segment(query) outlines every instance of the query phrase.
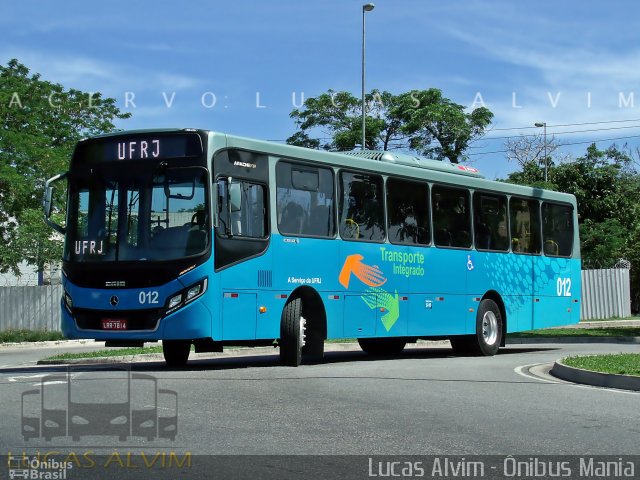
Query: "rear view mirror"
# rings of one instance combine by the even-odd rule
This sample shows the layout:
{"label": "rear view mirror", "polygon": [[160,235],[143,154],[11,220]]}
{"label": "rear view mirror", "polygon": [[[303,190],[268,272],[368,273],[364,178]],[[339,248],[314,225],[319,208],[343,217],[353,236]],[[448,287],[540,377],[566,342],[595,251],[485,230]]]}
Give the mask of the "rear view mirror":
{"label": "rear view mirror", "polygon": [[50,219],[54,209],[54,183],[67,177],[67,173],[63,173],[50,178],[45,183],[45,188],[43,201],[44,217],[45,223],[58,232],[64,235],[65,231],[65,228],[59,225]]}

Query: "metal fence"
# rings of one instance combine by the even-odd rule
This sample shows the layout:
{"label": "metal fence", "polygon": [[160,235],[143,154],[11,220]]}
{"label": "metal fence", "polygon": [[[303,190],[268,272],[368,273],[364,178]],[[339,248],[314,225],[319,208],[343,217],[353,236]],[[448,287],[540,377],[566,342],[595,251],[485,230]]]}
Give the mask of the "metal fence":
{"label": "metal fence", "polygon": [[60,331],[60,301],[63,290],[62,285],[51,285],[49,286],[18,286],[0,287],[0,331],[15,330],[37,330]]}
{"label": "metal fence", "polygon": [[582,285],[581,320],[604,319],[615,317],[625,318],[631,316],[630,271],[627,267],[606,269],[582,270]]}

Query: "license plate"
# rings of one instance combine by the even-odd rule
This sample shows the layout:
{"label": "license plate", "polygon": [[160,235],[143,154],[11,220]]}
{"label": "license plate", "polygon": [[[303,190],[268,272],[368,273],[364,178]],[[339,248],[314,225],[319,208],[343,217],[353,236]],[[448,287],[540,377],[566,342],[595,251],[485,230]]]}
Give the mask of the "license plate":
{"label": "license plate", "polygon": [[127,330],[127,320],[123,319],[102,319],[102,330]]}

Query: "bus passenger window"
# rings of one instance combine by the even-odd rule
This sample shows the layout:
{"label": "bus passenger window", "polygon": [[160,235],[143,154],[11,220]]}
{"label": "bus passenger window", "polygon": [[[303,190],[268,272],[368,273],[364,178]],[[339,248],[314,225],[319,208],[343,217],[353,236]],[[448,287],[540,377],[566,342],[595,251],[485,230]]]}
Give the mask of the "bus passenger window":
{"label": "bus passenger window", "polygon": [[573,244],[573,211],[571,206],[553,204],[544,202],[542,206],[543,238],[543,251],[546,256],[571,256]]}
{"label": "bus passenger window", "polygon": [[509,247],[509,243],[507,223],[507,200],[506,196],[488,194],[477,192],[474,195],[474,223],[475,245],[478,250],[508,251]]}
{"label": "bus passenger window", "polygon": [[218,202],[219,224],[217,230],[218,234],[225,236],[234,236],[254,238],[267,238],[266,193],[264,186],[246,181],[234,179],[232,182],[240,184],[241,196],[241,202],[240,209],[236,211],[232,211],[229,218],[229,213],[227,189],[227,184],[225,180],[218,180]]}
{"label": "bus passenger window", "polygon": [[429,202],[428,197],[428,185],[419,183],[394,179],[388,179],[387,184],[387,211],[389,239],[391,243],[414,245],[430,245]]}
{"label": "bus passenger window", "polygon": [[509,202],[510,212],[511,242],[512,250],[517,253],[522,253],[539,254],[541,250],[539,205],[537,200],[529,200],[520,198],[512,197]]}
{"label": "bus passenger window", "polygon": [[469,196],[469,192],[465,189],[452,188],[439,186],[434,186],[432,190],[434,241],[437,246],[448,246],[462,248],[471,248],[471,221],[469,205],[470,201]]}
{"label": "bus passenger window", "polygon": [[340,234],[343,239],[360,241],[383,242],[385,238],[384,215],[384,207],[382,177],[381,176],[340,171],[339,194],[339,204]]}
{"label": "bus passenger window", "polygon": [[321,237],[333,237],[335,233],[334,208],[334,186],[332,169],[320,168],[280,161],[276,167],[276,175],[277,193],[276,200],[278,229],[282,234]]}

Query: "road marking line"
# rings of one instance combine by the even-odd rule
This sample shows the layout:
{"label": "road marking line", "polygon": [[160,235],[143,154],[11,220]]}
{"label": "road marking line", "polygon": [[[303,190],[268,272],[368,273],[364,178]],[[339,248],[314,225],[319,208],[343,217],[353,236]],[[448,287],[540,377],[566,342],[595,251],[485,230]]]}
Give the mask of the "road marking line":
{"label": "road marking line", "polygon": [[631,395],[640,395],[640,392],[629,391],[591,385],[574,383],[560,379],[554,380],[542,378],[529,373],[525,373],[525,369],[538,366],[547,365],[544,363],[537,363],[535,364],[531,364],[520,366],[513,369],[515,373],[526,378],[537,380],[543,382],[554,384],[560,384],[579,388],[616,393]]}
{"label": "road marking line", "polygon": [[525,372],[524,370],[536,366],[543,365],[545,364],[537,363],[535,364],[531,364],[520,366],[513,369],[515,373],[526,378],[532,379],[547,383],[555,384],[564,383],[560,381],[556,381],[548,379],[541,378]]}

